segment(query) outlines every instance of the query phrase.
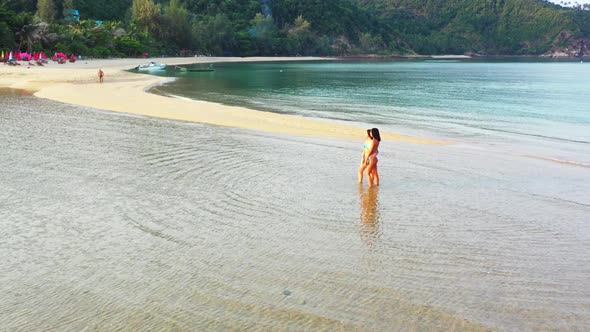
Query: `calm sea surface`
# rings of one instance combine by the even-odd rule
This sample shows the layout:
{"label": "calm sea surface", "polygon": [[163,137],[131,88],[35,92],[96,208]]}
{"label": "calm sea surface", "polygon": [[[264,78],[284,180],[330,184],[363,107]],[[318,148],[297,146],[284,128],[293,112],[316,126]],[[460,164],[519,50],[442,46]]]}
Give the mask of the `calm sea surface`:
{"label": "calm sea surface", "polygon": [[[68,105],[0,90],[0,331],[56,331],[109,330],[133,331],[286,330],[352,330],[356,331],[451,330],[586,330],[590,323],[590,169],[581,163],[587,161],[588,115],[581,103],[586,64],[532,64],[432,63],[352,64],[397,70],[414,77],[412,90],[399,79],[390,107],[381,102],[387,88],[374,86],[375,102],[351,78],[343,82],[336,77],[357,77],[358,83],[379,76],[391,83],[393,74],[336,69],[344,64],[304,64],[216,65],[217,71],[191,82],[192,91],[184,90],[185,79],[160,88],[160,93],[234,101],[241,99],[265,109],[379,125],[396,131],[453,139],[455,145],[435,146],[385,141],[380,152],[381,187],[371,189],[355,184],[362,141],[308,138],[124,115]],[[333,81],[330,90],[311,83]],[[282,82],[275,88],[264,77]],[[442,72],[455,83],[443,83]],[[251,87],[242,76],[252,76]],[[352,104],[372,105],[362,110]]]}
{"label": "calm sea surface", "polygon": [[493,144],[510,144],[510,149],[526,155],[590,164],[590,63],[568,62],[490,62],[437,60],[416,62],[349,62],[216,64],[214,73],[175,73],[170,71],[159,74],[179,77],[175,82],[154,88],[153,92],[250,107],[257,109],[344,121],[352,121],[393,131],[422,136],[448,138],[462,142],[471,141]]}

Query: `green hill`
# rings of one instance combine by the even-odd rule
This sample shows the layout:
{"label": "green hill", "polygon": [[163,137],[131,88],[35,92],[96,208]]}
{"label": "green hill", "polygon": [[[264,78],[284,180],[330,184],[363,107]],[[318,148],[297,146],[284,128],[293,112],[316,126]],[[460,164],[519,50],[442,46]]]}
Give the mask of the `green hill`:
{"label": "green hill", "polygon": [[494,54],[539,54],[548,50],[556,40],[559,34],[564,31],[575,32],[580,38],[579,29],[573,22],[572,17],[574,10],[562,8],[547,2],[535,0],[449,0],[445,1],[429,0],[359,0],[362,5],[371,10],[381,23],[387,26],[387,30],[398,36],[417,52],[425,54],[479,52]]}
{"label": "green hill", "polygon": [[[207,54],[248,56],[261,55],[448,54],[533,55],[562,51],[571,55],[583,55],[590,45],[590,7],[565,8],[540,0],[271,0],[0,0],[0,49],[43,50],[49,52],[58,51],[102,57],[115,56],[133,56],[143,53],[173,55]],[[71,15],[71,9],[79,10],[79,18]]]}

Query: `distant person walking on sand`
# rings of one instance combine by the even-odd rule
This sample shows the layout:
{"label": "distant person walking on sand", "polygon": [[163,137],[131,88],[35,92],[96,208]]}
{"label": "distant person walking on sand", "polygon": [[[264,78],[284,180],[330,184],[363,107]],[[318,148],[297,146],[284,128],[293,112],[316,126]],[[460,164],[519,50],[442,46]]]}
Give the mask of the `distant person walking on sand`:
{"label": "distant person walking on sand", "polygon": [[102,83],[103,83],[104,73],[101,68],[100,70],[99,68],[98,72],[99,82]]}
{"label": "distant person walking on sand", "polygon": [[377,158],[379,145],[381,140],[380,134],[378,128],[371,128],[371,134],[372,140],[369,147],[368,156],[366,160],[367,168],[366,170],[369,184],[369,186],[374,186],[372,185],[379,186],[379,177],[377,167],[378,160]]}
{"label": "distant person walking on sand", "polygon": [[363,174],[364,172],[368,166],[367,159],[369,155],[369,150],[372,143],[373,138],[371,135],[371,129],[367,129],[366,131],[367,135],[364,142],[363,146],[363,150],[361,164],[358,171],[358,183],[362,185],[363,179]]}

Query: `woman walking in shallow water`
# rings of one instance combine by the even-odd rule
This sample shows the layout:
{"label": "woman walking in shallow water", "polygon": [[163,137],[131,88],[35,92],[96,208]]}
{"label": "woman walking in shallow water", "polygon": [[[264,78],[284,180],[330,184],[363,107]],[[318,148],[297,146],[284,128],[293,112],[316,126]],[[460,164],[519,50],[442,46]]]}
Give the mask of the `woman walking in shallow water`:
{"label": "woman walking in shallow water", "polygon": [[378,154],[378,150],[381,139],[379,131],[377,128],[372,128],[370,135],[372,139],[368,151],[368,155],[366,161],[367,166],[366,170],[369,184],[369,186],[379,186],[379,177],[377,168],[378,160],[377,156]]}
{"label": "woman walking in shallow water", "polygon": [[369,155],[369,148],[373,139],[371,135],[371,129],[367,129],[366,131],[367,135],[364,142],[363,149],[361,164],[359,167],[358,174],[358,183],[362,185],[363,179],[363,174],[368,165],[367,160],[367,159]]}
{"label": "woman walking in shallow water", "polygon": [[[367,136],[364,143],[363,148],[362,159],[361,164],[358,171],[358,183],[362,185],[364,171],[366,170],[369,184],[371,186],[375,183],[377,186],[379,183],[379,177],[377,167],[377,161],[376,156],[378,152],[378,146],[381,139],[377,127],[372,129],[367,129]],[[377,134],[377,139],[373,136],[373,132]],[[374,163],[371,163],[371,158],[374,158]],[[373,167],[369,168],[372,164]]]}

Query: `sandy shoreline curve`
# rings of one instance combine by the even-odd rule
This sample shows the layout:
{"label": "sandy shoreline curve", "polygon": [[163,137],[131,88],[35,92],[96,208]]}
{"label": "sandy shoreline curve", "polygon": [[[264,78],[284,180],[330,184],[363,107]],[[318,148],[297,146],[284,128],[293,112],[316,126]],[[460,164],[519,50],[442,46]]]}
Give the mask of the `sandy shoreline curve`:
{"label": "sandy shoreline curve", "polygon": [[[0,87],[26,90],[34,93],[38,97],[66,103],[85,106],[105,110],[175,120],[186,121],[288,134],[346,139],[364,139],[364,128],[326,121],[291,115],[281,114],[203,101],[172,98],[146,92],[147,88],[167,82],[170,78],[128,72],[127,70],[148,62],[150,59],[115,59],[113,60],[82,60],[62,65],[51,63],[46,66],[12,66],[0,65]],[[303,57],[264,57],[242,58],[212,57],[190,57],[186,58],[160,58],[152,60],[169,65],[224,62],[289,61],[330,60],[325,58]],[[382,139],[427,144],[448,144],[446,142],[385,132]],[[97,72],[100,67],[105,73],[105,81],[102,85],[98,83]]]}

